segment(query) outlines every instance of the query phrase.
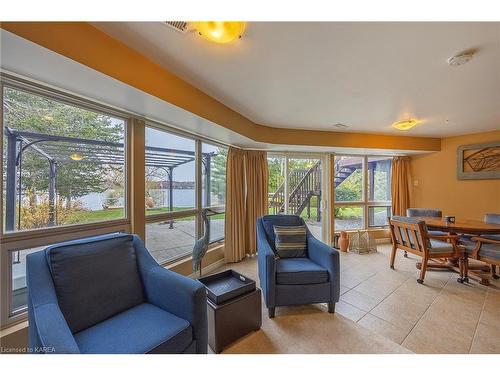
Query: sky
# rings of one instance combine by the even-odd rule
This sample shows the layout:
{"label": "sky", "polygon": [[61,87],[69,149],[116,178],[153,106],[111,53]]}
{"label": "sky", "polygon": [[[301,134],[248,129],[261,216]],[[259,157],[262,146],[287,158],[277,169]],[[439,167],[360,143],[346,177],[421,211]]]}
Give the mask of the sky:
{"label": "sky", "polygon": [[[146,146],[169,148],[195,152],[195,141],[191,139],[186,138],[152,128],[146,127]],[[194,161],[180,166],[174,169],[174,181],[195,181],[195,163]],[[203,152],[218,152],[218,147],[209,144],[203,143]]]}

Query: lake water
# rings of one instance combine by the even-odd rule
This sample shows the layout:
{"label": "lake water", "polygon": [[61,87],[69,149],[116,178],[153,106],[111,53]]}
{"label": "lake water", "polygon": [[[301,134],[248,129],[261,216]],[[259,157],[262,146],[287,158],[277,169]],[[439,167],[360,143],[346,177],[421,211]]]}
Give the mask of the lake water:
{"label": "lake water", "polygon": [[[189,208],[195,206],[195,189],[173,189],[173,203],[174,207],[185,207]],[[92,193],[77,199],[82,202],[84,208],[90,210],[99,210],[103,209],[103,204],[105,204],[108,195],[105,191],[104,193]],[[163,190],[155,190],[153,195],[156,201],[159,206],[167,206],[169,202],[168,199],[168,189]],[[118,205],[123,205],[124,201],[123,198],[119,200]]]}

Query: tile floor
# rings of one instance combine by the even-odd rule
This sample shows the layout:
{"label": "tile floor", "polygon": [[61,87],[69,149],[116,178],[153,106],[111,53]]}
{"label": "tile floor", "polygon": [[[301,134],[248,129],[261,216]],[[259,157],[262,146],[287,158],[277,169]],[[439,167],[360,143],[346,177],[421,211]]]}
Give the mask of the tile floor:
{"label": "tile floor", "polygon": [[447,271],[429,271],[426,275],[424,285],[416,283],[418,272],[414,264],[420,259],[410,254],[408,258],[403,257],[402,252],[398,252],[394,271],[389,268],[390,245],[379,245],[377,254],[360,255],[348,253],[341,253],[341,297],[337,307],[338,313],[416,353],[500,353],[500,283],[497,279],[488,287],[483,286],[474,281],[467,285],[457,283],[457,274]]}
{"label": "tile floor", "polygon": [[[390,245],[385,244],[378,247],[378,253],[363,255],[348,253],[341,253],[341,297],[336,306],[336,313],[352,321],[357,325],[381,336],[412,352],[419,353],[500,353],[500,280],[493,281],[489,287],[483,286],[474,281],[467,285],[456,282],[457,274],[447,271],[428,271],[423,285],[417,283],[416,257],[410,254],[408,258],[404,258],[402,252],[398,252],[394,271],[389,268]],[[230,265],[235,269],[248,272],[249,267],[256,273],[257,262],[252,259],[235,265]]]}

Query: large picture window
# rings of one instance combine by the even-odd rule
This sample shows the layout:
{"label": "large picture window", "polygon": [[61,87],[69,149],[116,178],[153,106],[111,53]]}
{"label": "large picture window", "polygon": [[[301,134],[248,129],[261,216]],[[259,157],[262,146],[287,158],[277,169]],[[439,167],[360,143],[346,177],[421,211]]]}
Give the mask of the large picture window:
{"label": "large picture window", "polygon": [[205,234],[205,223],[202,215],[206,211],[209,228],[209,243],[222,241],[224,236],[225,192],[225,181],[227,149],[221,146],[203,142],[173,133],[161,127],[147,126],[145,132],[146,139],[145,148],[145,206],[147,220],[146,229],[146,246],[158,262],[162,264],[169,263],[192,254],[194,242]]}
{"label": "large picture window", "polygon": [[4,231],[9,232],[75,224],[82,224],[123,218],[126,216],[125,201],[125,120],[70,105],[48,98],[17,89],[3,86],[3,173]]}
{"label": "large picture window", "polygon": [[[2,77],[0,89],[3,110],[2,127],[2,225],[0,229],[2,257],[6,261],[2,263],[1,324],[16,321],[26,310],[27,299],[26,276],[26,257],[30,253],[44,249],[48,244],[100,234],[131,230],[127,216],[127,120],[120,112],[52,90]],[[31,231],[23,235],[17,232]]]}
{"label": "large picture window", "polygon": [[387,219],[390,215],[391,209],[391,193],[390,189],[391,179],[391,169],[392,157],[382,156],[361,156],[335,155],[334,182],[335,195],[334,221],[335,231],[365,229],[375,227],[382,227],[387,225]]}

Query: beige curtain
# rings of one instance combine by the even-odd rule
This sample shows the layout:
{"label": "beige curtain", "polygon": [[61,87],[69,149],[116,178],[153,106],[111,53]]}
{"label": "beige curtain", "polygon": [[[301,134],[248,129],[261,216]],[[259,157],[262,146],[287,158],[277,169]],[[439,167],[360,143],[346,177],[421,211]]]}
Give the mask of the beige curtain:
{"label": "beige curtain", "polygon": [[246,186],[247,190],[246,199],[246,228],[247,226],[246,250],[247,254],[254,254],[257,252],[256,243],[256,218],[267,214],[268,200],[268,174],[267,153],[262,151],[246,151]]}
{"label": "beige curtain", "polygon": [[406,216],[406,211],[410,204],[410,161],[409,157],[395,157],[392,162],[391,195],[392,193],[392,215]]}
{"label": "beige curtain", "polygon": [[267,213],[268,178],[267,153],[259,151],[245,151],[230,147],[228,154],[226,170],[226,203],[225,226],[225,262],[237,262],[241,260],[248,254],[256,254],[256,218]]}
{"label": "beige curtain", "polygon": [[245,151],[230,147],[228,152],[226,168],[226,192],[225,231],[225,258],[227,262],[236,262],[241,260],[245,256],[246,236],[246,212],[245,207],[246,203],[245,196]]}

